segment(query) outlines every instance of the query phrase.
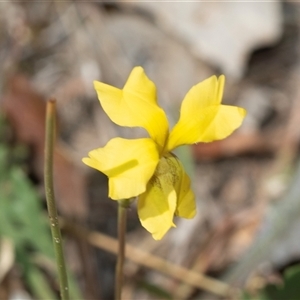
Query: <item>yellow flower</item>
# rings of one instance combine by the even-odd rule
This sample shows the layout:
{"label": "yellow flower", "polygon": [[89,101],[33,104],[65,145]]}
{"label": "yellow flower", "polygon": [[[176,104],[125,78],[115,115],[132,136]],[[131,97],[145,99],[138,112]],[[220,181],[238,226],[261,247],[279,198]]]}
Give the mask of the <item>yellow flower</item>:
{"label": "yellow flower", "polygon": [[185,218],[193,218],[196,212],[195,198],[190,186],[190,180],[177,157],[170,152],[178,146],[202,142],[208,142],[225,138],[241,125],[246,113],[244,109],[238,107],[221,105],[225,78],[213,76],[192,87],[182,102],[179,121],[169,133],[168,122],[165,112],[158,106],[156,96],[156,88],[153,82],[148,79],[142,67],[134,67],[123,89],[118,88],[99,82],[95,81],[94,86],[103,109],[113,122],[121,126],[146,128],[151,138],[129,139],[113,138],[103,147],[91,151],[88,158],[82,159],[85,164],[102,172],[109,177],[109,198],[116,200],[127,199],[138,196],[138,214],[142,225],[152,234],[153,238],[157,240],[161,239],[170,228],[175,226],[173,222],[174,215]]}

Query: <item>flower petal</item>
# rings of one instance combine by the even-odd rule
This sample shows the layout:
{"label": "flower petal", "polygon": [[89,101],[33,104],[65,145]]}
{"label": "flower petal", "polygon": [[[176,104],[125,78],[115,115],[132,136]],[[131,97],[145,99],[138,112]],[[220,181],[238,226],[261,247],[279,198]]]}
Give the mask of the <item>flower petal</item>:
{"label": "flower petal", "polygon": [[177,195],[177,205],[175,213],[175,215],[181,217],[185,218],[190,219],[194,217],[196,213],[196,209],[195,196],[192,190],[191,189],[191,182],[189,177],[186,173],[179,159],[175,156],[170,156],[169,160],[170,159],[176,167],[178,174],[178,178],[175,183],[175,188]]}
{"label": "flower petal", "polygon": [[173,219],[176,208],[177,196],[174,187],[174,176],[169,171],[169,166],[167,160],[163,157],[160,161],[154,175],[148,183],[146,192],[139,196],[138,203],[138,212],[139,218],[143,227],[150,232],[155,240],[160,240],[171,227],[175,227]]}
{"label": "flower petal", "polygon": [[[221,104],[223,93],[225,81],[225,76],[221,75],[219,78],[212,76],[205,80],[197,84],[190,89],[184,99],[182,103],[187,102],[196,108],[201,107],[202,109],[209,106]],[[183,104],[181,108],[181,114],[190,114],[190,107]]]}
{"label": "flower petal", "polygon": [[142,127],[147,130],[151,138],[157,142],[160,147],[163,147],[167,137],[168,131],[168,123],[167,118],[163,110],[158,106],[156,98],[156,88],[154,84],[146,75],[142,67],[135,67],[132,71],[122,91],[121,90],[103,83],[95,81],[94,86],[97,92],[101,104],[104,110],[113,122],[121,126],[136,127]]}
{"label": "flower petal", "polygon": [[154,141],[148,138],[130,140],[119,138],[114,138],[107,143],[105,147],[96,149],[89,152],[89,158],[83,158],[83,162],[87,165],[100,171],[109,177],[109,197],[115,200],[128,199],[139,195],[145,191],[148,182],[152,176],[155,170],[159,160],[159,155],[157,147]]}
{"label": "flower petal", "polygon": [[193,87],[187,94],[182,103],[180,117],[178,122],[171,131],[166,150],[169,151],[181,145],[187,144],[191,144],[199,142],[209,142],[222,139],[229,135],[240,126],[246,114],[245,110],[241,108],[233,106],[226,106],[220,104],[223,93],[224,80],[224,76],[220,77],[218,81],[215,75]]}
{"label": "flower petal", "polygon": [[170,153],[161,158],[154,175],[148,184],[146,192],[140,195],[138,202],[138,212],[142,225],[152,234],[153,238],[157,240],[161,239],[170,228],[175,226],[173,222],[174,214],[186,218],[193,218],[196,212],[195,199],[194,195],[190,188],[190,181],[177,157]]}

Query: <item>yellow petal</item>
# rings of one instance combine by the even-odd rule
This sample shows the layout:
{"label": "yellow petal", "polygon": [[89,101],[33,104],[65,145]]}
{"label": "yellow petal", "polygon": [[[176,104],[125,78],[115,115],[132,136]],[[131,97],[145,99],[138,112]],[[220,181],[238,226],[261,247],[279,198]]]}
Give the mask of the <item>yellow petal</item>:
{"label": "yellow petal", "polygon": [[190,188],[190,181],[177,157],[170,153],[161,158],[154,175],[148,184],[146,192],[139,197],[138,204],[138,213],[142,224],[152,235],[154,239],[158,240],[162,238],[171,227],[175,227],[173,222],[174,214],[186,218],[193,218],[196,212],[195,199],[194,195]]}
{"label": "yellow petal", "polygon": [[184,169],[181,163],[178,158],[174,156],[170,156],[169,161],[170,159],[175,166],[177,170],[178,175],[178,179],[175,182],[175,188],[177,195],[177,205],[175,213],[177,216],[185,218],[190,219],[194,217],[196,213],[196,209],[195,196],[192,190],[191,189],[191,183],[189,177],[184,170]]}
{"label": "yellow petal", "polygon": [[89,158],[83,158],[83,162],[87,165],[100,171],[109,177],[109,197],[115,200],[128,199],[139,195],[145,191],[148,182],[152,176],[155,170],[159,160],[159,154],[155,142],[148,138],[130,140],[119,138],[114,138],[107,143],[105,147],[96,149],[89,152]]}
{"label": "yellow petal", "polygon": [[160,161],[154,176],[153,176],[148,184],[146,192],[139,196],[138,203],[138,212],[139,218],[143,227],[150,232],[155,240],[160,240],[171,227],[175,227],[173,219],[176,208],[177,196],[174,187],[174,176],[170,173],[168,164],[164,157]]}
{"label": "yellow petal", "polygon": [[[182,104],[181,110],[181,114],[189,114],[191,109],[190,106],[192,106],[196,109],[205,108],[209,106],[221,104],[223,93],[225,81],[225,76],[222,74],[219,78],[212,76],[205,80],[192,87],[188,92],[185,97]],[[187,104],[184,102],[190,102]]]}
{"label": "yellow petal", "polygon": [[214,76],[193,87],[187,94],[183,101],[181,108],[180,117],[178,122],[171,131],[166,150],[169,151],[181,145],[187,144],[191,144],[199,142],[208,142],[225,138],[240,126],[246,114],[245,110],[241,108],[233,106],[226,106],[220,104],[223,93],[224,80],[224,76],[221,76],[218,81],[215,76]]}
{"label": "yellow petal", "polygon": [[142,67],[135,67],[132,71],[122,91],[121,90],[103,83],[95,81],[94,86],[97,92],[101,104],[104,110],[111,120],[120,126],[137,127],[142,127],[147,130],[151,138],[157,142],[160,147],[163,147],[167,137],[168,131],[168,122],[164,111],[158,106],[156,98],[156,88],[153,82],[149,80]]}

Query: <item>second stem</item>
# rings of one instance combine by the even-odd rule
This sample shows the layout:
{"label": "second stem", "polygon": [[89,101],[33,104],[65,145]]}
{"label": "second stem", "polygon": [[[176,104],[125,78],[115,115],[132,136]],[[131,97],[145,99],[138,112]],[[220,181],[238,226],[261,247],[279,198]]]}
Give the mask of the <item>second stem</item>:
{"label": "second stem", "polygon": [[115,299],[117,300],[121,300],[122,287],[123,283],[123,269],[125,253],[125,244],[126,246],[125,238],[126,234],[127,214],[127,209],[130,205],[130,201],[131,200],[128,199],[124,200],[119,200],[118,203],[118,251],[116,268],[115,283]]}

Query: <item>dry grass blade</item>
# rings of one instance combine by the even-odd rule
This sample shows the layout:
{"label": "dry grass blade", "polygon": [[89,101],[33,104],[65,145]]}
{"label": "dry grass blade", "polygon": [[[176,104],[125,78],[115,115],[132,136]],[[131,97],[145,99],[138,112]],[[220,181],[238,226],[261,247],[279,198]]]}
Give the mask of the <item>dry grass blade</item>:
{"label": "dry grass blade", "polygon": [[0,242],[0,283],[12,267],[14,263],[14,246],[11,240],[10,240],[6,238],[2,238]]}

